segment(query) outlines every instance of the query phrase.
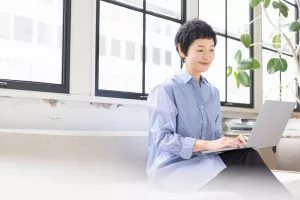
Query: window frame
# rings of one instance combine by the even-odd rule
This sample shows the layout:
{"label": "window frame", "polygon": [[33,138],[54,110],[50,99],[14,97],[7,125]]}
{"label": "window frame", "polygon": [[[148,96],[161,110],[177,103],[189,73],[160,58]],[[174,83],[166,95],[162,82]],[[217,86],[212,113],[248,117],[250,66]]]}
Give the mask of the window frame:
{"label": "window frame", "polygon": [[46,83],[42,82],[26,81],[21,80],[3,79],[0,78],[0,88],[3,89],[25,90],[32,91],[48,92],[59,93],[64,93],[69,94],[70,76],[70,53],[71,31],[71,0],[63,0],[63,17],[62,32],[63,30],[62,37],[62,75],[61,73],[62,79],[62,84]]}
{"label": "window frame", "polygon": [[[142,100],[146,100],[149,94],[145,93],[146,87],[146,82],[145,84],[146,74],[146,15],[149,15],[181,24],[186,23],[186,0],[181,0],[181,19],[177,19],[166,15],[157,13],[152,11],[146,10],[146,0],[143,0],[143,8],[139,8],[119,1],[111,0],[97,0],[96,4],[96,39],[95,46],[96,50],[95,69],[95,96],[107,97],[118,98],[129,99]],[[143,31],[142,60],[142,93],[129,92],[123,91],[117,91],[111,90],[99,89],[99,51],[100,47],[99,43],[100,31],[100,2],[102,1],[108,3],[135,11],[139,12],[143,14]],[[147,60],[151,59],[148,55]]]}
{"label": "window frame", "polygon": [[[240,41],[240,38],[228,35],[228,0],[225,0],[225,33],[220,33],[222,32],[215,31],[217,35],[225,38],[225,69],[226,69],[224,74],[226,78],[225,79],[225,101],[221,101],[221,106],[231,107],[250,108],[254,108],[254,73],[251,69],[249,74],[250,78],[250,103],[248,104],[232,102],[228,102],[227,100],[228,94],[228,78],[234,78],[231,76],[232,77],[227,77],[228,56],[227,48],[228,46],[228,39],[234,40],[236,41]],[[254,12],[252,7],[249,4],[249,23],[253,20],[254,16]],[[249,27],[249,33],[252,39],[253,42],[254,40],[254,32],[253,23],[251,23]],[[254,56],[254,48],[252,45],[249,49],[249,56],[252,57]],[[200,13],[199,8],[199,0],[198,3],[198,18]],[[243,87],[245,86],[240,86]]]}

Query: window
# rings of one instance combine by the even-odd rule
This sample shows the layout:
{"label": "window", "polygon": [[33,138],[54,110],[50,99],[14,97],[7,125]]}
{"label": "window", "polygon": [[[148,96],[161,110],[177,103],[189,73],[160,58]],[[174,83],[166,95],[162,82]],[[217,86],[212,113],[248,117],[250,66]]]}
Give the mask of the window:
{"label": "window", "polygon": [[54,0],[39,0],[41,3],[46,4],[54,4]]}
{"label": "window", "polygon": [[112,39],[111,42],[111,56],[118,57],[122,56],[121,55],[121,44],[120,40],[116,39]]}
{"label": "window", "polygon": [[155,47],[153,49],[153,64],[158,65],[160,65],[160,49]]}
{"label": "window", "polygon": [[[227,1],[222,1],[218,2],[218,6],[216,6],[214,1],[206,0],[199,0],[199,18],[210,24],[217,33],[217,45],[215,49],[215,59],[208,71],[203,74],[208,80],[210,82],[219,89],[220,93],[221,104],[224,106],[242,107],[253,108],[253,72],[249,71],[246,71],[251,79],[251,85],[249,89],[243,86],[237,88],[234,76],[227,77],[227,66],[231,65],[235,71],[237,67],[234,58],[236,52],[241,46],[240,39],[240,34],[246,32],[253,36],[252,31],[252,25],[250,28],[249,24],[252,19],[252,9],[250,6],[248,1],[233,0]],[[251,46],[250,50],[246,49],[243,49],[243,59],[253,55],[253,51]]]}
{"label": "window", "polygon": [[171,36],[172,34],[172,26],[170,24],[166,24],[165,30],[165,34],[168,36]]}
{"label": "window", "polygon": [[225,21],[226,14],[226,5],[225,7],[226,1],[222,0],[223,1],[218,1],[218,6],[216,6],[216,2],[215,1],[205,0],[199,0],[199,18],[202,19],[210,24],[214,29],[216,31],[220,33],[225,33],[226,27],[225,28],[226,20]]}
{"label": "window", "polygon": [[177,19],[181,19],[182,17],[182,2],[179,0],[146,0],[146,8],[150,11],[151,11],[164,15]]}
{"label": "window", "polygon": [[[152,53],[152,56],[148,55],[152,57],[152,63],[150,59],[145,65],[145,93],[149,94],[154,87],[159,84],[165,81],[166,78],[171,75],[177,70],[181,68],[181,60],[176,50],[174,42],[175,35],[180,26],[180,23],[164,19],[154,16],[150,15],[146,15],[148,20],[149,26],[157,21],[161,22],[160,23],[161,27],[165,27],[167,25],[172,27],[172,29],[176,30],[172,35],[168,36],[162,33],[159,34],[153,33],[153,31],[149,29],[146,30],[146,46],[151,47],[149,50],[149,54]],[[168,51],[177,56],[172,56],[172,66],[166,66],[163,60],[165,56],[164,55],[164,51]]]}
{"label": "window", "polygon": [[[263,52],[262,56],[263,64],[262,62],[263,72],[263,101],[268,100],[275,100],[290,101],[295,102],[292,91],[296,87],[292,80],[296,72],[296,67],[293,61],[292,55],[288,48],[285,49],[282,54],[282,58],[283,58],[287,61],[288,65],[287,71],[282,73],[281,72],[277,72],[273,74],[269,74],[267,71],[267,67],[268,61],[272,58],[278,58],[278,54],[277,50],[273,47],[272,42],[272,38],[277,34],[273,32],[272,27],[263,15],[262,21],[263,27],[262,31],[263,41]],[[271,19],[277,24],[280,19],[282,24],[287,24],[292,22],[298,19],[298,11],[297,6],[295,1],[282,1],[287,5],[289,9],[288,18],[281,17],[281,13],[273,9],[268,9],[268,12]],[[288,31],[288,27],[282,27],[282,29],[287,35],[290,39],[293,45],[296,45],[297,41],[299,41],[299,35]],[[295,111],[300,111],[298,104]]]}
{"label": "window", "polygon": [[160,21],[158,20],[153,20],[153,27],[154,33],[159,34],[160,34],[161,30],[160,32]]}
{"label": "window", "polygon": [[106,54],[106,36],[104,35],[100,35],[99,48],[99,54],[103,56],[107,55]]}
{"label": "window", "polygon": [[166,51],[165,54],[165,65],[167,66],[171,66],[172,64],[172,55],[170,51]]}
{"label": "window", "polygon": [[135,58],[135,43],[133,42],[127,41],[126,44],[126,59],[129,60],[134,60]]}
{"label": "window", "polygon": [[0,25],[1,23],[0,30],[0,39],[9,39],[11,34],[10,30],[11,28],[11,15],[9,14],[10,13],[0,12]]}
{"label": "window", "polygon": [[57,46],[60,50],[63,46],[63,39],[62,41],[63,31],[62,26],[58,26],[57,31]]}
{"label": "window", "polygon": [[[3,82],[2,88],[26,90],[51,92],[64,93],[68,93],[69,87],[69,59],[70,27],[70,8],[71,10],[70,0],[64,0],[50,1],[52,0],[28,1],[11,0],[9,1],[0,1],[0,21],[1,25],[0,30],[0,82]],[[14,7],[17,5],[22,8],[22,12]],[[35,12],[37,10],[40,12]]]}
{"label": "window", "polygon": [[14,40],[17,41],[33,43],[33,20],[27,17],[24,17],[15,15],[14,18]]}
{"label": "window", "polygon": [[37,40],[38,44],[45,45],[51,45],[52,41],[52,30],[53,30],[52,26],[46,23],[42,22],[38,22],[37,27],[37,35],[38,33]]}
{"label": "window", "polygon": [[[144,10],[143,0],[104,0],[97,0],[97,36],[96,81],[96,95],[101,96],[137,99],[146,99],[147,96],[156,85],[162,82],[176,70],[181,69],[181,61],[174,44],[175,32],[185,20],[185,12],[181,4],[186,1],[178,0],[145,0],[146,6]],[[112,42],[105,42],[110,45],[105,47],[112,54],[108,56],[103,56],[103,37]]]}

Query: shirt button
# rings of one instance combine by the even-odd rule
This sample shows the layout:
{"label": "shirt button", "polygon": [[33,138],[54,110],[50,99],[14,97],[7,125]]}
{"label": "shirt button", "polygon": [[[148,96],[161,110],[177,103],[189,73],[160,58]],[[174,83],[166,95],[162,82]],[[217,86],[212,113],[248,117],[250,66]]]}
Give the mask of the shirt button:
{"label": "shirt button", "polygon": [[206,121],[204,121],[204,124],[206,124]]}
{"label": "shirt button", "polygon": [[205,107],[201,106],[202,109]]}

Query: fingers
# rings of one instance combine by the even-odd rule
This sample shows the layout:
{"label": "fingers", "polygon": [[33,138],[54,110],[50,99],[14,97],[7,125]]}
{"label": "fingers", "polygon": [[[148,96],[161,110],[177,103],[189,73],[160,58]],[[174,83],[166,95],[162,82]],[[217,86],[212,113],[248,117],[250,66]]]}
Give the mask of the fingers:
{"label": "fingers", "polygon": [[246,136],[240,135],[237,139],[245,145],[247,143],[248,139]]}
{"label": "fingers", "polygon": [[248,139],[247,137],[241,135],[241,136],[238,137],[234,139],[226,137],[220,138],[222,146],[222,148],[226,148],[239,147],[245,145]]}
{"label": "fingers", "polygon": [[233,142],[231,144],[234,146],[240,146],[244,144],[238,139],[236,138],[234,139],[230,139],[228,140]]}
{"label": "fingers", "polygon": [[234,139],[229,139],[223,142],[223,144],[224,147],[222,148],[228,148],[240,146],[242,145],[242,143]]}

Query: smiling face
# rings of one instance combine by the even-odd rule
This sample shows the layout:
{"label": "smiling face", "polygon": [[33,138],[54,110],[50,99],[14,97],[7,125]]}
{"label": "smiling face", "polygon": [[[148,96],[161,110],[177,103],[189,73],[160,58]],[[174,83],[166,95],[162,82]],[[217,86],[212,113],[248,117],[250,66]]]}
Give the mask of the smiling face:
{"label": "smiling face", "polygon": [[180,56],[185,60],[186,67],[189,72],[193,74],[200,74],[207,71],[214,59],[215,55],[214,50],[215,46],[214,41],[213,39],[204,39],[200,38],[195,40],[194,41],[189,47],[186,55],[181,51],[180,46],[178,43],[178,48]]}

